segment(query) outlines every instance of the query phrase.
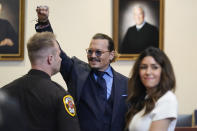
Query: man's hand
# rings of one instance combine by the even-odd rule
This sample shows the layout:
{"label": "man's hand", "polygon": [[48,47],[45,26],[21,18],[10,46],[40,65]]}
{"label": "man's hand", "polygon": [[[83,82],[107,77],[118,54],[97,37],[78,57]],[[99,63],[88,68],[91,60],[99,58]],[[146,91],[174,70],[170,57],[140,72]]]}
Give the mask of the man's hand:
{"label": "man's hand", "polygon": [[9,46],[13,46],[14,44],[11,39],[7,38],[6,38],[0,42],[0,46],[5,46],[5,45]]}
{"label": "man's hand", "polygon": [[49,10],[48,6],[37,6],[36,13],[37,11],[38,21],[40,22],[44,22],[48,21],[49,11]]}

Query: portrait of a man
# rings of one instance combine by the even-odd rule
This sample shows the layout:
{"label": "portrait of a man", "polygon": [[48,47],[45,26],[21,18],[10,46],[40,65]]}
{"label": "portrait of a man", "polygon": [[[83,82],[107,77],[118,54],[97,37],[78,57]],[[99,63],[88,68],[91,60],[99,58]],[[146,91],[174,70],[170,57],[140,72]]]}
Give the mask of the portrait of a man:
{"label": "portrait of a man", "polygon": [[0,55],[13,54],[18,54],[19,52],[18,34],[18,28],[19,14],[16,13],[19,11],[19,3],[17,0],[16,1],[4,0],[0,0]]}
{"label": "portrait of a man", "polygon": [[160,48],[159,47],[159,1],[150,1],[152,0],[146,1],[142,1],[136,0],[132,1],[126,0],[124,0],[120,2],[120,7],[119,5],[120,10],[120,14],[119,23],[120,21],[119,30],[119,46],[118,50],[120,54],[138,54],[148,47],[151,46]]}

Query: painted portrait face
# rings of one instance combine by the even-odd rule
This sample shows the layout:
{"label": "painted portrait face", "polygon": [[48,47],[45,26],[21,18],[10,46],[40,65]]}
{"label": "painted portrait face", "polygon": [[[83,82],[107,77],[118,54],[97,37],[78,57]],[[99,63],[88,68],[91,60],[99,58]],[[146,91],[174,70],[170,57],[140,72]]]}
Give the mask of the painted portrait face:
{"label": "painted portrait face", "polygon": [[105,71],[108,67],[110,63],[110,62],[114,57],[114,51],[110,52],[108,48],[109,44],[108,45],[108,40],[104,39],[92,39],[92,40],[89,47],[86,51],[87,51],[87,56],[90,67],[96,69],[100,71]]}
{"label": "painted portrait face", "polygon": [[162,69],[161,67],[155,60],[152,56],[146,56],[146,58],[145,56],[141,62],[139,70],[139,73],[141,81],[146,88],[148,90],[155,87],[159,84],[161,76]]}
{"label": "painted portrait face", "polygon": [[136,23],[136,25],[141,25],[143,23],[144,19],[144,13],[143,9],[139,7],[135,7],[134,10],[134,19]]}

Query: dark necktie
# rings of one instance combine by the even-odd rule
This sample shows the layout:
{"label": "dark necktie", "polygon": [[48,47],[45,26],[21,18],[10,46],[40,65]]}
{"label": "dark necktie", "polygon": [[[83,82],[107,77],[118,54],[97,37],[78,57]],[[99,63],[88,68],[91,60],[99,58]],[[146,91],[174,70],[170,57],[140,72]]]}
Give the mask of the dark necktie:
{"label": "dark necktie", "polygon": [[97,82],[100,88],[100,94],[101,98],[103,101],[104,103],[106,101],[107,97],[107,88],[105,80],[103,77],[105,73],[106,72],[97,71],[96,74],[98,78],[97,77]]}

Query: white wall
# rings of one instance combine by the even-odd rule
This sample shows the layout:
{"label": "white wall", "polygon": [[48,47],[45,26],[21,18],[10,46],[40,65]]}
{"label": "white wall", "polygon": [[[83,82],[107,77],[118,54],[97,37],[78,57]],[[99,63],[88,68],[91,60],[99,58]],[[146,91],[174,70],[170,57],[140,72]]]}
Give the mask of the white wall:
{"label": "white wall", "polygon": [[196,27],[197,19],[197,13],[196,15],[197,7],[197,1],[195,0],[166,0],[166,5],[165,3],[166,8],[165,13],[165,39],[164,43],[166,52],[170,58],[173,64],[175,70],[177,81],[177,92],[176,92],[179,103],[179,112],[182,113],[190,113],[194,110],[192,109],[197,109],[197,76],[196,78],[197,70],[197,50],[196,52],[197,46],[197,25]]}
{"label": "white wall", "polygon": [[[50,8],[50,20],[58,40],[61,44],[62,48],[71,56],[75,55],[85,61],[87,61],[86,58],[85,50],[88,46],[91,38],[95,33],[100,32],[105,33],[112,37],[112,0],[57,0],[26,0],[25,11],[25,57],[24,61],[0,61],[0,87],[25,74],[30,68],[30,64],[27,56],[26,45],[28,38],[35,33],[34,28],[35,21],[37,17],[35,10],[37,5],[48,5]],[[197,21],[197,0],[165,0],[165,14],[164,21],[165,25],[164,29],[164,47],[166,52],[170,58],[174,67],[177,80],[177,90],[176,92],[179,103],[179,113],[192,113],[193,109],[197,108],[197,76],[196,78],[197,70],[197,60],[196,62],[197,52],[194,50],[197,49],[197,29],[196,25]],[[119,61],[113,64],[113,66],[116,70],[125,75],[128,76],[134,62],[132,61]],[[58,74],[52,78],[54,80],[66,88],[63,80],[59,74]]]}

